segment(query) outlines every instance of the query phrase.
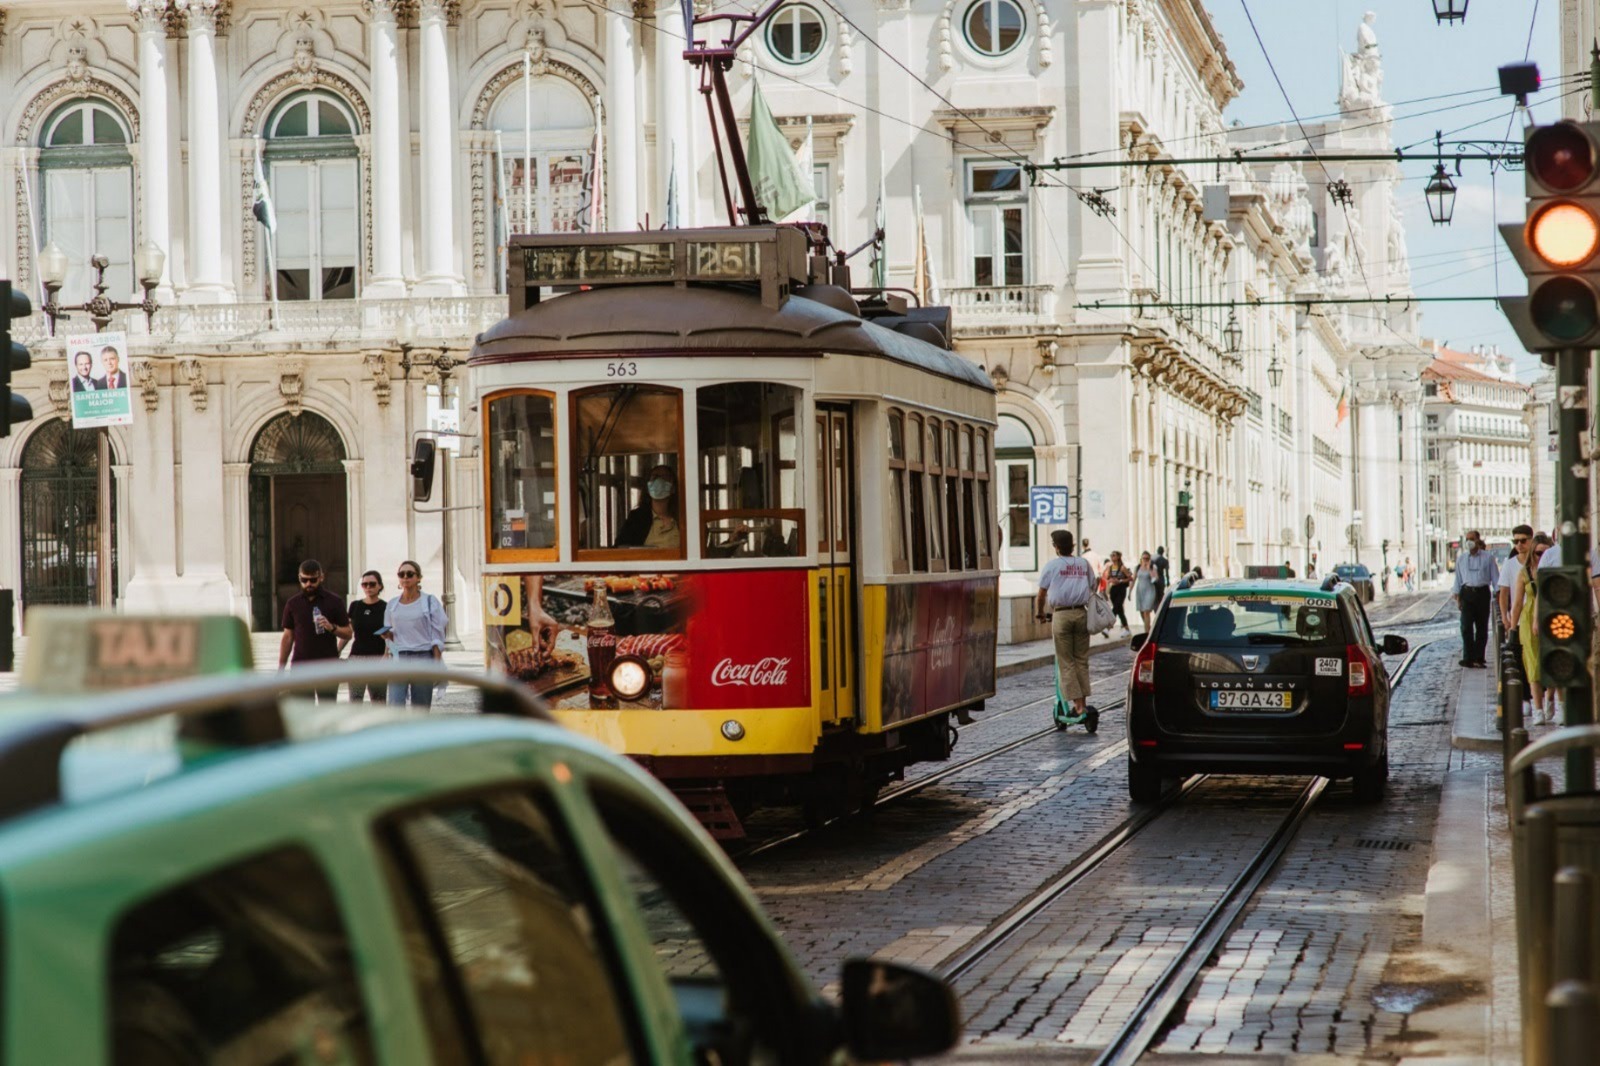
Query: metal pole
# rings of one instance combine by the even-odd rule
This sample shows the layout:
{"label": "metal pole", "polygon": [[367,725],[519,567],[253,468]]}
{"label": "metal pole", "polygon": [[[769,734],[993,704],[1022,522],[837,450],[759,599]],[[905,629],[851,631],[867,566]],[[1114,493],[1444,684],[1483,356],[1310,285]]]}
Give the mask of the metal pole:
{"label": "metal pole", "polygon": [[112,608],[114,603],[112,552],[113,548],[112,524],[113,518],[111,455],[108,429],[102,427],[97,432],[97,515],[96,520],[97,542],[97,601],[99,607]]}
{"label": "metal pole", "polygon": [[[1588,460],[1583,451],[1588,405],[1586,390],[1590,357],[1587,350],[1568,349],[1557,352],[1558,391],[1559,501],[1558,526],[1563,564],[1583,567],[1583,574],[1589,574],[1589,533],[1586,515]],[[1587,724],[1594,719],[1592,683],[1586,670],[1566,692],[1565,724],[1569,726]],[[1566,753],[1566,792],[1586,792],[1594,790],[1594,762],[1591,748],[1583,748]],[[1593,612],[1589,597],[1581,596],[1578,611]]]}
{"label": "metal pole", "polygon": [[[441,588],[441,599],[446,615],[445,646],[447,650],[460,650],[462,645],[458,635],[454,608],[455,604],[453,562],[452,460],[453,448],[439,448],[440,472],[443,484],[442,499],[442,541],[441,546],[443,573]],[[449,402],[450,378],[441,376],[440,385],[441,406]]]}

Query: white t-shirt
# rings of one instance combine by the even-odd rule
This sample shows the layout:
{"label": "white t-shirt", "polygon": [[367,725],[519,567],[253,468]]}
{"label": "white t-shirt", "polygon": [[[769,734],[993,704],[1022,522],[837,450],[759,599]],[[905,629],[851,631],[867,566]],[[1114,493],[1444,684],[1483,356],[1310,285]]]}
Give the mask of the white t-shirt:
{"label": "white t-shirt", "polygon": [[1041,571],[1039,588],[1048,590],[1047,605],[1053,609],[1082,606],[1088,603],[1098,579],[1091,571],[1090,564],[1080,557],[1070,556],[1058,556],[1049,561]]}
{"label": "white t-shirt", "polygon": [[1506,591],[1510,595],[1514,595],[1517,579],[1523,569],[1522,563],[1514,552],[1502,564],[1498,580],[1498,589]]}

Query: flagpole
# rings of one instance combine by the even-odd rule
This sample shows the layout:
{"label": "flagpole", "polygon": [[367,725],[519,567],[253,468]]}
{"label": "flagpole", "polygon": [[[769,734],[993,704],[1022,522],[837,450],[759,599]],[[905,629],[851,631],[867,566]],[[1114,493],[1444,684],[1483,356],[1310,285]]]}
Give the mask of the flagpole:
{"label": "flagpole", "polygon": [[[268,233],[266,249],[270,288],[270,305],[271,315],[269,328],[278,328],[280,321],[279,296],[275,254],[275,225],[265,227]],[[255,144],[256,150],[256,170],[264,189],[268,189],[268,196],[270,202],[270,188],[267,184],[264,167],[261,138],[257,136]]]}
{"label": "flagpole", "polygon": [[537,232],[532,222],[532,191],[534,178],[532,168],[531,137],[532,128],[531,115],[531,81],[532,73],[531,50],[524,49],[524,66],[523,91],[524,101],[523,192],[524,208],[523,231],[527,233]]}
{"label": "flagpole", "polygon": [[507,198],[508,182],[505,165],[505,158],[501,133],[497,130],[495,134],[495,146],[497,177],[497,191],[495,199],[499,212],[499,218],[497,228],[497,239],[502,280],[508,283],[510,219]]}

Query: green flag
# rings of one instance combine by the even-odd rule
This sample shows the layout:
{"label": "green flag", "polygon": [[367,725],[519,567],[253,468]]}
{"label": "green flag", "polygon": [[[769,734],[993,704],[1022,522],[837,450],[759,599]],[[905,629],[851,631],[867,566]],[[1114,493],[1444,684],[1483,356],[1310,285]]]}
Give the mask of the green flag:
{"label": "green flag", "polygon": [[757,199],[773,220],[781,219],[816,200],[810,175],[802,175],[787,141],[778,127],[757,83],[752,80],[752,101],[748,140],[748,166]]}

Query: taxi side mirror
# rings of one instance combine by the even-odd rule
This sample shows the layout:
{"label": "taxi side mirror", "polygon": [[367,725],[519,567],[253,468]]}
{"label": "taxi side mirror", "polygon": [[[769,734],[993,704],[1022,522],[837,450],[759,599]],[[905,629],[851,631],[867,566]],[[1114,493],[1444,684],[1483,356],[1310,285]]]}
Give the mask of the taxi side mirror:
{"label": "taxi side mirror", "polygon": [[1409,642],[1404,638],[1392,634],[1382,637],[1381,653],[1387,655],[1397,655],[1407,653],[1409,649]]}
{"label": "taxi side mirror", "polygon": [[436,459],[436,441],[422,437],[415,442],[410,472],[413,479],[411,497],[413,503],[427,502],[431,497]]}
{"label": "taxi side mirror", "polygon": [[841,987],[842,1012],[847,1050],[859,1061],[889,1061],[939,1054],[955,1047],[961,1036],[960,1010],[952,989],[944,980],[916,969],[874,959],[848,959],[843,965]]}
{"label": "taxi side mirror", "polygon": [[1142,648],[1147,643],[1148,637],[1147,633],[1133,634],[1129,639],[1129,648],[1136,652]]}

